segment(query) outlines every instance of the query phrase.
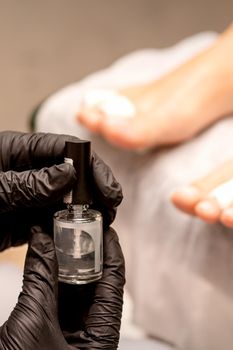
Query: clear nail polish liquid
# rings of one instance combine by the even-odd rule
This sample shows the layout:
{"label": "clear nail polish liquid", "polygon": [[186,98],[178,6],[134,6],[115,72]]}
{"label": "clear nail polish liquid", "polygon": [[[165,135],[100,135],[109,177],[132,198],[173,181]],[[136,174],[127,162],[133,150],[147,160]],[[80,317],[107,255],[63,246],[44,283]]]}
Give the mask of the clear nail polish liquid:
{"label": "clear nail polish liquid", "polygon": [[69,209],[57,212],[54,217],[54,238],[59,268],[59,279],[60,281],[72,284],[86,284],[98,280],[102,274],[102,215],[97,211],[88,209],[87,206],[77,205],[69,206]]}

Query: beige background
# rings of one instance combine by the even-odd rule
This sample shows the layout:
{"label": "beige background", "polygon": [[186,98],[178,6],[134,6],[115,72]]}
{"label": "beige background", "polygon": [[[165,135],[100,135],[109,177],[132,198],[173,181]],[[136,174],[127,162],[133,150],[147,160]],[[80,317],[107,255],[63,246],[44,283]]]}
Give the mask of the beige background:
{"label": "beige background", "polygon": [[[28,127],[28,117],[33,107],[51,92],[96,70],[108,65],[117,58],[133,50],[148,47],[163,47],[168,46],[185,37],[200,31],[211,30],[221,31],[232,21],[233,7],[233,0],[179,0],[38,0],[0,0],[0,43],[1,47],[0,66],[0,130],[9,129],[27,131]],[[17,252],[11,250],[0,255],[0,260],[11,258],[15,262],[22,264],[23,247]]]}

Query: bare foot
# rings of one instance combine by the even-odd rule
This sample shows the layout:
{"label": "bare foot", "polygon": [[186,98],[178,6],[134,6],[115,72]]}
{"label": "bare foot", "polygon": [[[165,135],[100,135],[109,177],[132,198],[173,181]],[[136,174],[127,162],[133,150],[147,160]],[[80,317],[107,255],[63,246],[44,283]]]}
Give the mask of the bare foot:
{"label": "bare foot", "polygon": [[222,222],[225,226],[233,228],[233,160],[224,164],[207,176],[196,181],[190,185],[177,190],[173,193],[171,198],[176,207],[187,213],[194,215],[210,223]]}
{"label": "bare foot", "polygon": [[[233,27],[227,31],[209,48],[174,71],[168,74],[161,79],[147,85],[130,87],[118,92],[121,96],[125,96],[134,108],[134,115],[129,118],[123,118],[114,114],[97,104],[91,107],[84,105],[78,115],[78,120],[88,128],[95,132],[102,134],[108,141],[120,147],[131,149],[148,148],[160,145],[179,143],[188,139],[218,119],[233,111],[233,67],[232,63],[233,57]],[[108,106],[110,110],[114,110],[114,105],[109,101]]]}

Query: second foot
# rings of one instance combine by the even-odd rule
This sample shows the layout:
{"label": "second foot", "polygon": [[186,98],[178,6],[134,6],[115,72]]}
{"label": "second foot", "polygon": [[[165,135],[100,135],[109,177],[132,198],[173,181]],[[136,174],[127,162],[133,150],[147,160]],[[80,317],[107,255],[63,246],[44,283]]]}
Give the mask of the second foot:
{"label": "second foot", "polygon": [[172,193],[171,199],[174,205],[181,210],[189,214],[194,215],[209,223],[221,222],[225,226],[233,228],[233,160],[224,164],[208,175],[194,182],[188,186],[178,189]]}

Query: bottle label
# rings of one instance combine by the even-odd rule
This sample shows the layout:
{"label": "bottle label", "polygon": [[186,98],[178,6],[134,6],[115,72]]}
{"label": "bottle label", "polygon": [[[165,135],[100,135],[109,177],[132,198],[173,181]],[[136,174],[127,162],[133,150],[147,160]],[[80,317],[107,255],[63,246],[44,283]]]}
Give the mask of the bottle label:
{"label": "bottle label", "polygon": [[[64,194],[63,201],[66,204],[71,204],[72,202],[73,195],[73,191],[70,191],[70,192],[65,195]],[[64,160],[64,162],[69,164],[73,165],[73,159],[65,157]]]}

